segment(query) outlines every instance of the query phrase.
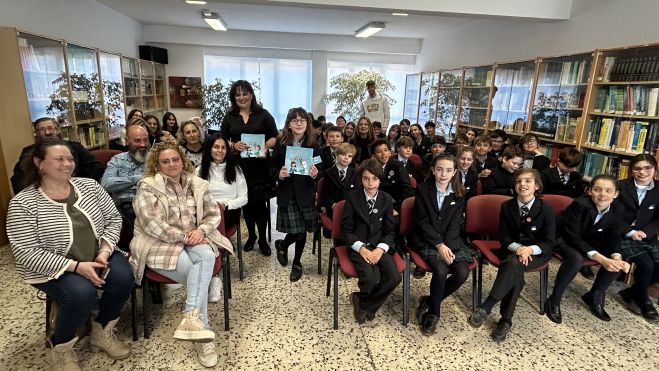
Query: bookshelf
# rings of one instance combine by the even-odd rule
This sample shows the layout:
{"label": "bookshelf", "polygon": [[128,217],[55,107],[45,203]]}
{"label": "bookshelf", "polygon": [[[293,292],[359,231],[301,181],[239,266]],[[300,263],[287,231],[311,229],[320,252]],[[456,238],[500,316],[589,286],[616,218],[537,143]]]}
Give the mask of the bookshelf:
{"label": "bookshelf", "polygon": [[436,121],[436,113],[438,89],[440,73],[438,72],[429,72],[427,73],[421,73],[420,93],[418,115],[416,122],[422,125],[422,128],[427,121]]}
{"label": "bookshelf", "polygon": [[160,119],[166,110],[165,85],[165,70],[164,65],[145,60],[136,59],[123,56],[121,58],[121,66],[125,91],[125,111],[129,112],[134,109],[141,109],[145,115],[150,114],[154,115]]}
{"label": "bookshelf", "polygon": [[419,107],[421,75],[419,72],[414,74],[407,74],[406,77],[405,93],[404,106],[404,110],[403,117],[413,122],[417,122]]}
{"label": "bookshelf", "polygon": [[585,105],[593,63],[594,53],[587,53],[567,56],[538,59],[538,76],[535,81],[534,98],[530,123],[530,131],[536,134],[545,142],[556,143],[566,145],[576,145],[578,130],[585,116]]}
{"label": "bookshelf", "polygon": [[531,95],[536,73],[536,60],[518,62],[495,64],[494,69],[494,82],[493,95],[491,101],[491,110],[489,126],[493,129],[503,129],[510,135],[521,135],[528,130],[527,123],[530,116],[530,109]]}
{"label": "bookshelf", "polygon": [[464,67],[464,78],[461,88],[460,115],[459,126],[462,128],[471,128],[483,130],[487,129],[487,124],[491,109],[490,98],[492,92],[493,70],[493,65],[473,67]]}
{"label": "bookshelf", "polygon": [[438,89],[438,95],[436,113],[437,127],[435,132],[439,135],[443,135],[449,142],[452,141],[455,135],[459,116],[461,87],[463,78],[463,69],[441,70]]}

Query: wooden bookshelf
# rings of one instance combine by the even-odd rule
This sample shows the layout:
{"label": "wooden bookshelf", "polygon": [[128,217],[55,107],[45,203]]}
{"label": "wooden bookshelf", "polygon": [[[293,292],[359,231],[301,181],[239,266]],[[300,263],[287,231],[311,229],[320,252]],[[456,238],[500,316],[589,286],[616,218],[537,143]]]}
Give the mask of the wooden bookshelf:
{"label": "wooden bookshelf", "polygon": [[161,64],[149,61],[121,56],[121,66],[125,91],[124,101],[126,113],[134,109],[139,109],[143,111],[144,115],[151,114],[155,116],[160,120],[166,111],[167,106],[166,101],[165,67]]}
{"label": "wooden bookshelf", "polygon": [[507,63],[496,63],[494,66],[494,89],[491,100],[491,113],[488,121],[494,122],[491,129],[502,129],[508,133],[520,135],[528,131],[528,120],[531,115],[532,103],[533,99],[532,96],[534,85],[537,80],[537,65],[536,60],[523,61]]}
{"label": "wooden bookshelf", "polygon": [[464,67],[464,76],[461,88],[461,93],[459,119],[459,127],[470,128],[486,131],[491,111],[491,98],[493,87],[493,78],[494,74],[492,65],[485,65],[487,66]]}

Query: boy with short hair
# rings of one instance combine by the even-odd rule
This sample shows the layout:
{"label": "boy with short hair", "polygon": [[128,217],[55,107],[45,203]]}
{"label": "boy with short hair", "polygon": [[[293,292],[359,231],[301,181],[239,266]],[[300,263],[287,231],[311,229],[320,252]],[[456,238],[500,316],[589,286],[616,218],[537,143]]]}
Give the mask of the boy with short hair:
{"label": "boy with short hair", "polygon": [[435,136],[436,125],[434,122],[430,121],[429,121],[425,123],[424,127],[426,131],[426,136],[432,140]]}
{"label": "boy with short hair", "polygon": [[375,121],[371,123],[373,124],[372,125],[374,132],[375,139],[383,139],[387,136],[382,132],[382,125],[380,122],[376,121]]}
{"label": "boy with short hair", "polygon": [[[340,128],[333,126],[327,129],[327,146],[322,148],[320,151],[320,154],[322,163],[316,166],[321,172],[326,170],[332,167],[336,162],[336,151],[340,144],[343,143],[343,135]],[[319,174],[322,176],[322,173]]]}
{"label": "boy with short hair", "polygon": [[490,154],[491,144],[491,138],[485,135],[481,135],[475,138],[474,143],[475,152],[474,155],[474,166],[478,174],[478,178],[484,178],[490,175],[492,169],[499,165],[498,159]]}
{"label": "boy with short hair", "polygon": [[336,150],[336,163],[326,171],[323,179],[323,183],[320,195],[319,194],[321,206],[325,208],[327,215],[331,218],[334,207],[339,201],[344,200],[348,192],[355,190],[359,182],[356,171],[353,167],[350,166],[357,151],[354,145],[347,143],[341,143]]}
{"label": "boy with short hair", "polygon": [[394,234],[393,201],[390,195],[380,189],[381,179],[383,175],[381,163],[373,158],[364,161],[359,168],[358,175],[362,186],[354,192],[350,192],[346,197],[341,223],[344,240],[349,249],[348,256],[353,263],[357,272],[359,292],[353,292],[350,297],[356,322],[361,324],[374,319],[376,313],[386,299],[401,281],[401,276],[397,269],[393,256],[387,252],[394,247]]}
{"label": "boy with short hair", "polygon": [[583,179],[581,174],[576,171],[581,163],[583,156],[581,152],[575,148],[571,147],[565,147],[559,153],[558,161],[555,167],[547,168],[541,171],[541,175],[545,194],[556,194],[563,195],[574,198],[584,195],[585,189],[587,185]]}
{"label": "boy with short hair", "polygon": [[380,183],[379,189],[389,194],[393,199],[394,215],[398,215],[403,200],[414,195],[414,190],[411,185],[408,173],[403,165],[398,161],[391,158],[391,153],[388,147],[386,140],[378,139],[371,143],[370,150],[374,159],[376,159],[383,171],[383,176]]}
{"label": "boy with short hair", "polygon": [[411,122],[407,119],[402,119],[399,123],[400,132],[400,136],[410,136],[410,130]]}
{"label": "boy with short hair", "polygon": [[501,165],[493,169],[488,177],[482,179],[483,190],[483,194],[495,194],[511,196],[513,195],[513,186],[512,182],[514,173],[522,166],[524,159],[524,153],[519,147],[513,146],[509,146],[503,153]]}
{"label": "boy with short hair", "polygon": [[397,156],[394,158],[398,161],[405,167],[409,176],[413,176],[416,169],[415,164],[408,158],[413,154],[414,142],[413,138],[407,137],[400,137],[396,142],[396,150]]}
{"label": "boy with short hair", "polygon": [[507,135],[505,131],[501,129],[495,129],[489,134],[491,141],[491,147],[490,154],[499,160],[501,159],[504,151],[507,146],[506,142],[507,138]]}
{"label": "boy with short hair", "polygon": [[434,156],[438,155],[446,150],[446,139],[442,136],[433,136],[431,140],[431,152],[425,155],[422,160],[423,170],[423,176],[425,177],[429,176],[431,172],[430,169],[430,164]]}

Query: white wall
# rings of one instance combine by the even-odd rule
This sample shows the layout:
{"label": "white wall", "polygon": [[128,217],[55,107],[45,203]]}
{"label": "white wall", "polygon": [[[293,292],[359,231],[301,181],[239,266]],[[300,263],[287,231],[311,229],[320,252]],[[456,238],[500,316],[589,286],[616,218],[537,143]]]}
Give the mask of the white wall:
{"label": "white wall", "polygon": [[540,56],[554,56],[589,51],[599,48],[608,48],[620,46],[659,42],[659,28],[656,23],[659,16],[659,0],[574,0],[571,20],[551,22],[481,19],[477,20],[465,19],[464,24],[461,28],[440,34],[424,39],[417,65],[418,71],[426,71],[463,66],[473,66],[503,62],[530,59]]}
{"label": "white wall", "polygon": [[143,27],[140,23],[93,0],[0,0],[0,26],[15,27],[24,31],[50,37],[67,40],[72,43],[93,47],[134,57],[138,55],[138,46],[143,40]]}

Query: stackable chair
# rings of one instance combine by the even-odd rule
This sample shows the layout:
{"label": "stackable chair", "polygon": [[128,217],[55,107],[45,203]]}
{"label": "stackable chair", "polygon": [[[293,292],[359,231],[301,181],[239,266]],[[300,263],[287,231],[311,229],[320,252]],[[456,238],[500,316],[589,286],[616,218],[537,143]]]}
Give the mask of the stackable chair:
{"label": "stackable chair", "polygon": [[[400,220],[400,232],[403,237],[405,237],[411,232],[415,222],[414,217],[414,207],[415,197],[411,197],[404,200],[401,207]],[[431,272],[431,268],[418,252],[406,242],[404,248],[416,266],[425,272]],[[478,303],[476,302],[477,298],[477,271],[475,269],[478,265],[478,260],[475,256],[468,266],[469,270],[472,271],[472,310],[476,310]]]}
{"label": "stackable chair", "polygon": [[317,184],[315,202],[315,206],[318,216],[314,229],[312,247],[312,253],[317,255],[318,274],[322,274],[322,227],[330,233],[331,233],[332,227],[332,219],[323,211],[321,212],[320,196],[322,191],[324,180],[322,177]]}
{"label": "stackable chair", "polygon": [[[242,243],[240,223],[240,218],[237,223],[228,226],[224,224],[224,231],[223,235],[228,238],[236,234],[236,245],[235,249],[237,254],[239,266],[239,277],[240,281],[243,281],[244,275],[244,267],[243,258]],[[223,212],[222,222],[221,223],[225,223],[224,214],[224,207],[222,204],[218,203]]]}
{"label": "stackable chair", "polygon": [[[347,276],[353,278],[357,278],[358,274],[348,256],[348,248],[342,240],[341,221],[345,201],[341,201],[334,206],[333,215],[332,237],[334,246],[330,249],[329,266],[327,279],[326,296],[329,297],[330,293],[330,286],[333,280],[333,329],[338,329],[338,277],[339,269]],[[403,285],[403,325],[407,326],[409,319],[409,256],[405,253],[403,258],[398,251],[394,254],[394,260],[398,269],[399,273],[402,273]]]}

